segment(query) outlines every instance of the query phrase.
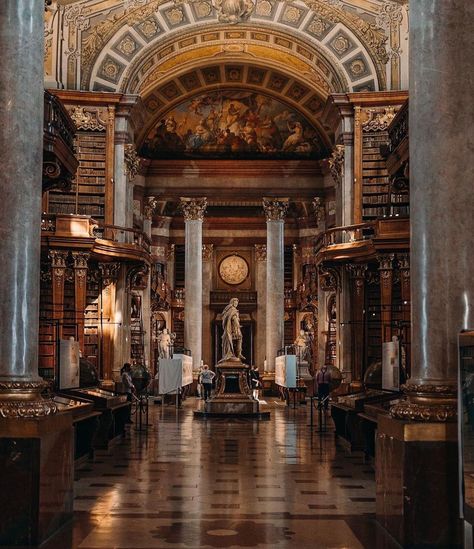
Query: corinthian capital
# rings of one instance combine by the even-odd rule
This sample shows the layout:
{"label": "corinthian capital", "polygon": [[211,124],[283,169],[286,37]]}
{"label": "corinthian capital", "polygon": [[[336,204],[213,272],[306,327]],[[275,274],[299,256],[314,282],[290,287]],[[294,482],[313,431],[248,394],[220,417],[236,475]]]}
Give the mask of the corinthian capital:
{"label": "corinthian capital", "polygon": [[146,197],[143,209],[144,213],[144,217],[149,220],[151,220],[153,216],[157,211],[159,203],[157,197],[151,196],[147,196],[149,197]]}
{"label": "corinthian capital", "polygon": [[289,206],[289,198],[267,198],[263,197],[263,207],[267,221],[275,221],[284,220]]}
{"label": "corinthian capital", "polygon": [[207,207],[207,197],[194,198],[180,197],[180,205],[185,221],[194,220],[198,220],[202,221]]}

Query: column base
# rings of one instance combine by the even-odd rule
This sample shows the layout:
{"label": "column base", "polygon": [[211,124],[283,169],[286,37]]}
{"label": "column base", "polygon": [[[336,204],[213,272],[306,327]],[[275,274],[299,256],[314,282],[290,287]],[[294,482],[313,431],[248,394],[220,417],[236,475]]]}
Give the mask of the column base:
{"label": "column base", "polygon": [[2,496],[0,500],[0,546],[18,547],[39,545],[51,536],[73,517],[74,444],[72,414],[57,414],[53,416],[31,419],[0,419],[0,482],[2,486]]}
{"label": "column base", "polygon": [[42,398],[41,392],[47,388],[48,384],[42,380],[27,381],[17,380],[8,380],[6,381],[0,381],[0,417],[5,418],[37,418],[52,415],[57,412],[57,405],[50,399]]}
{"label": "column base", "polygon": [[455,422],[457,418],[457,387],[452,385],[418,384],[406,384],[402,388],[405,395],[405,399],[394,405],[390,410],[390,414],[393,418],[405,420],[428,422]]}
{"label": "column base", "polygon": [[459,516],[458,470],[457,463],[457,425],[452,423],[424,423],[410,422],[392,418],[387,415],[379,415],[376,443],[376,518],[403,547],[461,547],[461,526]]}

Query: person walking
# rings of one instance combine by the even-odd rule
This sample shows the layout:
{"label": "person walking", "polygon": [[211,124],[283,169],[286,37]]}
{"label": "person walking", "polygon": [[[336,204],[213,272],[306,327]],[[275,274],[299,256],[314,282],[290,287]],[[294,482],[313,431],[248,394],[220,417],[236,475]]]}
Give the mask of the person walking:
{"label": "person walking", "polygon": [[[121,370],[121,379],[123,386],[123,388],[127,396],[127,401],[130,402],[132,401],[132,394],[136,394],[136,389],[133,383],[131,375],[131,367],[130,363],[124,363],[124,364]],[[126,423],[132,423],[131,418],[131,409],[130,407]]]}
{"label": "person walking", "polygon": [[324,364],[316,374],[315,382],[317,389],[318,398],[320,403],[324,402],[324,408],[327,412],[329,405],[329,397],[330,391],[331,375],[328,370],[328,366]]}
{"label": "person walking", "polygon": [[204,400],[208,400],[210,398],[212,389],[212,383],[215,376],[214,372],[210,370],[208,365],[204,363],[203,369],[200,376],[204,392]]}

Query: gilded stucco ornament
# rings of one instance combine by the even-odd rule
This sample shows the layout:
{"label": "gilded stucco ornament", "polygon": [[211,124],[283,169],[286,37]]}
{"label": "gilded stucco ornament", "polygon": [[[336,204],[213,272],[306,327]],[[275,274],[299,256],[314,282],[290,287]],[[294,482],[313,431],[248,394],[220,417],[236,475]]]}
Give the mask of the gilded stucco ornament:
{"label": "gilded stucco ornament", "polygon": [[337,184],[341,183],[344,171],[345,150],[345,146],[341,144],[338,144],[333,151],[329,159],[328,158],[328,163],[332,176],[334,180]]}
{"label": "gilded stucco ornament", "polygon": [[125,174],[129,176],[130,181],[134,180],[140,169],[141,163],[141,159],[138,155],[135,146],[132,144],[126,144],[124,150]]}
{"label": "gilded stucco ornament", "polygon": [[322,198],[320,197],[315,197],[312,202],[312,204],[315,215],[317,225],[323,224],[326,218],[326,214],[324,202]]}
{"label": "gilded stucco ornament", "polygon": [[86,110],[83,106],[71,107],[69,113],[76,126],[77,130],[96,131],[105,131],[106,127],[105,122],[99,118],[99,111]]}
{"label": "gilded stucco ornament", "polygon": [[390,106],[385,108],[377,109],[368,109],[365,111],[367,115],[367,120],[363,122],[362,126],[362,130],[366,132],[384,131],[387,130],[390,124],[394,118],[397,112],[395,107]]}

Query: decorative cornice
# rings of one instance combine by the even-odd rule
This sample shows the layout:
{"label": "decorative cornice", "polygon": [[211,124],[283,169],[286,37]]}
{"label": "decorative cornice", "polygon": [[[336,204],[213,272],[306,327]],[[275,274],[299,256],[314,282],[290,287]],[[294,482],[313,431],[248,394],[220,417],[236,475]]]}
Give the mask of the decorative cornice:
{"label": "decorative cornice", "polygon": [[212,244],[203,244],[202,247],[202,257],[203,261],[211,261],[213,257],[214,245]]}
{"label": "decorative cornice", "polygon": [[274,221],[283,221],[287,213],[289,205],[289,198],[270,198],[263,197],[263,207],[267,222]]}
{"label": "decorative cornice", "polygon": [[141,159],[138,155],[134,144],[126,144],[124,148],[124,154],[125,174],[129,176],[130,181],[134,180],[140,169],[141,163]]}
{"label": "decorative cornice", "polygon": [[190,221],[197,220],[202,221],[207,207],[207,197],[194,198],[182,197],[180,199],[180,207],[184,217],[185,221]]}
{"label": "decorative cornice", "polygon": [[255,252],[255,258],[257,262],[265,262],[267,259],[267,248],[265,244],[256,244],[255,246],[254,244]]}

